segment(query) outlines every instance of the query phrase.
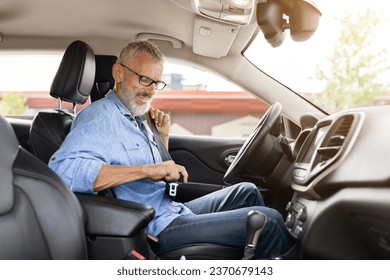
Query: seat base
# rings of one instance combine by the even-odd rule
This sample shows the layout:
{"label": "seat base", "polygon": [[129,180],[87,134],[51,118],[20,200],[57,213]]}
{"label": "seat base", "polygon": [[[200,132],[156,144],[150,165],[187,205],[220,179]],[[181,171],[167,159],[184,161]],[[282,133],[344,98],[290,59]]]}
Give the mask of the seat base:
{"label": "seat base", "polygon": [[222,259],[227,260],[239,260],[243,258],[244,254],[244,248],[240,247],[232,247],[223,245],[213,244],[201,243],[199,244],[191,244],[187,246],[183,246],[167,251],[161,252],[157,254],[157,258],[167,260],[177,260],[184,256],[188,260],[218,260]]}

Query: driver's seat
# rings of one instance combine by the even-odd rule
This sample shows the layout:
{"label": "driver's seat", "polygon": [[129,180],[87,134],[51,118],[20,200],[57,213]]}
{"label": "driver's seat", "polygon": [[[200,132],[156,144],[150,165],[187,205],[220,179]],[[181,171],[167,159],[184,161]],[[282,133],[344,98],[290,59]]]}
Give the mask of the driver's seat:
{"label": "driver's seat", "polygon": [[[95,76],[95,56],[93,50],[89,45],[82,41],[77,40],[73,42],[67,47],[51,86],[50,95],[58,100],[59,104],[58,110],[42,111],[35,116],[32,123],[30,131],[30,142],[32,151],[35,156],[47,164],[54,153],[58,150],[69,131],[76,112],[76,104],[84,104],[88,100]],[[73,113],[69,113],[62,108],[62,101],[73,103]]]}
{"label": "driver's seat", "polygon": [[[65,63],[60,68],[70,68],[72,75],[76,77],[80,76],[84,79],[73,78],[75,79],[66,79],[67,83],[67,88],[73,89],[69,91],[78,98],[80,87],[80,81],[86,81],[82,84],[88,84],[88,86],[82,87],[83,91],[81,93],[86,92],[85,97],[82,101],[86,100],[93,82],[93,78],[95,74],[95,57],[91,48],[85,43],[80,41],[76,41],[69,46],[64,56]],[[151,246],[158,259],[178,259],[184,255],[187,259],[242,259],[244,254],[244,248],[231,247],[217,244],[192,244],[172,249],[168,251],[160,252],[157,245],[151,241]],[[68,114],[53,111],[46,113],[44,120],[50,121],[56,116],[62,119],[64,115],[68,119]],[[35,143],[34,138],[34,132],[45,132],[41,135],[45,135],[47,129],[46,125],[37,127],[34,121],[32,132],[31,141]],[[53,152],[52,150],[42,144],[43,149],[41,149],[45,156],[44,159],[37,154],[38,157],[46,163],[49,159]],[[98,71],[109,74],[107,78],[102,78],[102,81],[111,81],[110,71],[103,71],[99,66]],[[68,95],[63,91],[59,91],[61,94],[56,93],[55,97],[63,98]],[[69,118],[69,121],[63,121],[59,124],[67,124],[68,129],[73,118]],[[62,143],[63,137],[55,137],[61,140],[57,143]],[[111,63],[115,62],[113,58],[108,57]],[[54,151],[58,149],[59,145],[54,145]],[[62,127],[59,131],[65,131],[65,136],[67,132]],[[52,126],[57,129],[60,127]],[[103,67],[112,67],[106,65]],[[134,208],[134,212],[138,211]],[[54,138],[49,136],[49,139]],[[184,186],[183,191],[186,191]],[[107,197],[107,192],[104,193]]]}

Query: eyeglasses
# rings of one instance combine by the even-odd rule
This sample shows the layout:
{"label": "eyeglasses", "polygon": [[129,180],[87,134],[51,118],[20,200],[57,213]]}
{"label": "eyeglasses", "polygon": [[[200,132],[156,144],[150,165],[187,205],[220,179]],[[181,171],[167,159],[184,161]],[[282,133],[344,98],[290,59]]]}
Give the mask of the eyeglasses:
{"label": "eyeglasses", "polygon": [[139,78],[139,83],[142,85],[147,87],[152,85],[154,83],[156,87],[157,90],[161,90],[165,88],[166,84],[165,82],[161,81],[156,81],[148,77],[144,76],[141,75],[131,69],[125,65],[121,63],[120,64],[121,66],[125,68],[132,73],[138,76]]}

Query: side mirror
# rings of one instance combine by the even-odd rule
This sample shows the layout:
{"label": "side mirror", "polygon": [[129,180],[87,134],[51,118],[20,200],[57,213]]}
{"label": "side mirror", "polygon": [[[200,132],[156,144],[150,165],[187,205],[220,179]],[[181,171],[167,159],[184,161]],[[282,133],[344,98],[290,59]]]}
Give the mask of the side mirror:
{"label": "side mirror", "polygon": [[307,40],[314,34],[318,26],[320,17],[322,15],[318,8],[309,0],[261,0],[257,5],[257,9],[256,13],[257,17],[257,22],[264,35],[265,39],[274,47],[281,45],[285,36],[285,30],[290,29],[291,38],[295,41],[299,42]]}

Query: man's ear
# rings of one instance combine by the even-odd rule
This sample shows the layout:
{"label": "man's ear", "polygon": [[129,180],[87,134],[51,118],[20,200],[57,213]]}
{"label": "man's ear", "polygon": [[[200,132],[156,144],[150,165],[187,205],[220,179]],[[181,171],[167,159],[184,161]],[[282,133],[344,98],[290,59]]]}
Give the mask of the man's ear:
{"label": "man's ear", "polygon": [[116,83],[118,83],[122,82],[123,78],[123,71],[122,67],[119,63],[115,63],[112,68],[112,75]]}

